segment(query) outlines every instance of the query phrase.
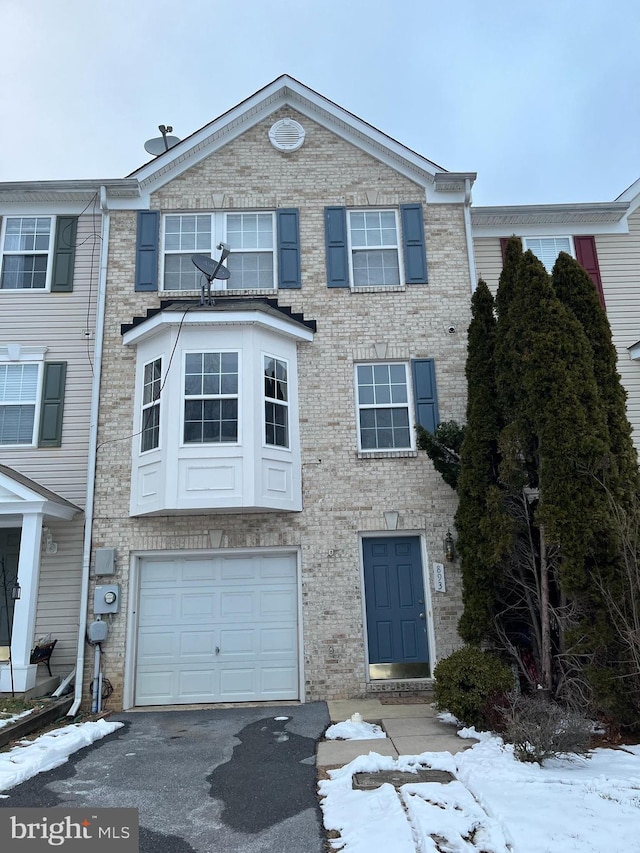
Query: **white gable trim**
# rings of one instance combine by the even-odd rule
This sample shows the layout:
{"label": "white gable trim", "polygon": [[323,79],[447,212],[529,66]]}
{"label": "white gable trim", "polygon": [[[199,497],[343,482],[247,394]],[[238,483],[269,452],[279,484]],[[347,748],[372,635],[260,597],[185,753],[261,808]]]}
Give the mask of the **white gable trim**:
{"label": "white gable trim", "polygon": [[[283,75],[253,95],[176,145],[169,151],[143,166],[130,175],[139,180],[143,196],[154,192],[282,107],[290,107],[427,189],[433,190],[435,176],[448,173],[441,167],[418,154],[289,76]],[[475,180],[475,173],[465,173],[465,177]],[[447,202],[454,200],[447,196]]]}
{"label": "white gable trim", "polygon": [[40,513],[47,516],[70,521],[80,510],[61,497],[59,503],[53,494],[49,498],[35,490],[0,471],[0,516],[30,513]]}

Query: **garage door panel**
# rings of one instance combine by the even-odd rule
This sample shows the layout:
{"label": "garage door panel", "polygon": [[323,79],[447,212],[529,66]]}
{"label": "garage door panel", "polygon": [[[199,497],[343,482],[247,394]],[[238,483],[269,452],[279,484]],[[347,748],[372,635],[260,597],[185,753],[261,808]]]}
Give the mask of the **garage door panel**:
{"label": "garage door panel", "polygon": [[197,593],[190,593],[181,595],[179,611],[182,618],[188,620],[196,618],[201,622],[204,616],[213,619],[216,613],[217,605],[217,596],[208,589],[207,592],[201,591]]}
{"label": "garage door panel", "polygon": [[215,562],[199,560],[195,561],[185,560],[180,565],[180,570],[181,580],[185,583],[207,581],[210,583],[216,580],[219,573]]}
{"label": "garage door panel", "polygon": [[296,560],[292,555],[255,555],[234,557],[143,559],[141,563],[139,621],[135,701],[137,705],[277,699],[298,699],[298,605]]}
{"label": "garage door panel", "polygon": [[231,618],[236,619],[240,617],[247,619],[254,617],[255,601],[255,593],[252,591],[236,591],[222,590],[220,596],[220,614],[222,621]]}
{"label": "garage door panel", "polygon": [[260,592],[260,608],[259,613],[261,619],[280,619],[290,617],[291,612],[295,613],[295,609],[297,604],[297,594],[295,589],[287,588],[278,588],[276,589],[265,589]]}
{"label": "garage door panel", "polygon": [[270,667],[262,670],[260,690],[261,694],[272,699],[286,699],[292,690],[296,689],[297,675],[297,668],[283,665]]}
{"label": "garage door panel", "polygon": [[210,659],[215,653],[216,646],[218,645],[218,632],[214,630],[201,630],[199,631],[184,631],[180,632],[179,637],[178,658],[184,658],[203,657]]}
{"label": "garage door panel", "polygon": [[282,628],[262,629],[260,632],[260,654],[266,656],[281,655],[297,655],[297,630],[295,625],[288,628]]}

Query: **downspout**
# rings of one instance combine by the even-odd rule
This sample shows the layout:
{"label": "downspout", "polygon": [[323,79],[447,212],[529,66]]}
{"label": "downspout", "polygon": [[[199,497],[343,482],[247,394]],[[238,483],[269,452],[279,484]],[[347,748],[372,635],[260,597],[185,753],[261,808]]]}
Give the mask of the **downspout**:
{"label": "downspout", "polygon": [[102,239],[98,295],[96,310],[94,360],[87,470],[87,485],[80,608],[75,682],[74,701],[66,716],[75,716],[81,704],[86,640],[93,516],[94,512],[95,476],[96,466],[99,401],[104,331],[104,322],[106,298],[107,265],[109,241],[110,218],[105,186],[100,186],[100,208],[102,212]]}
{"label": "downspout", "polygon": [[469,268],[470,275],[471,293],[473,294],[475,291],[477,279],[476,275],[474,254],[473,247],[473,241],[470,210],[471,196],[471,184],[470,179],[466,178],[465,183],[464,216],[466,238]]}

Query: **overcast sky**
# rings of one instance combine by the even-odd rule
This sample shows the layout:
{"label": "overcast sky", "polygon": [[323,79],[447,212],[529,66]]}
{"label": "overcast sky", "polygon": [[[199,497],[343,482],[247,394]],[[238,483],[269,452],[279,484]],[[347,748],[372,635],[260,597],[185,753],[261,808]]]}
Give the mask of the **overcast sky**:
{"label": "overcast sky", "polygon": [[182,139],[285,72],[450,171],[476,171],[475,205],[611,201],[640,176],[640,4],[635,0],[305,0],[0,0],[0,181],[123,177],[149,159],[142,146],[165,123]]}

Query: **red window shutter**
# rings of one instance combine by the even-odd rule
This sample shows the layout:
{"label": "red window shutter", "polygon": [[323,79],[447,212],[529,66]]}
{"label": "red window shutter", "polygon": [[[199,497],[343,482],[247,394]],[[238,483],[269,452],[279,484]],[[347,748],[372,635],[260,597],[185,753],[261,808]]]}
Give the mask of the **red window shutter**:
{"label": "red window shutter", "polygon": [[504,265],[506,246],[509,238],[503,237],[501,238],[500,239],[500,244],[502,260],[502,261]]}
{"label": "red window shutter", "polygon": [[574,236],[574,243],[576,254],[576,259],[590,276],[595,286],[599,296],[602,307],[605,308],[605,302],[594,237],[592,236]]}

